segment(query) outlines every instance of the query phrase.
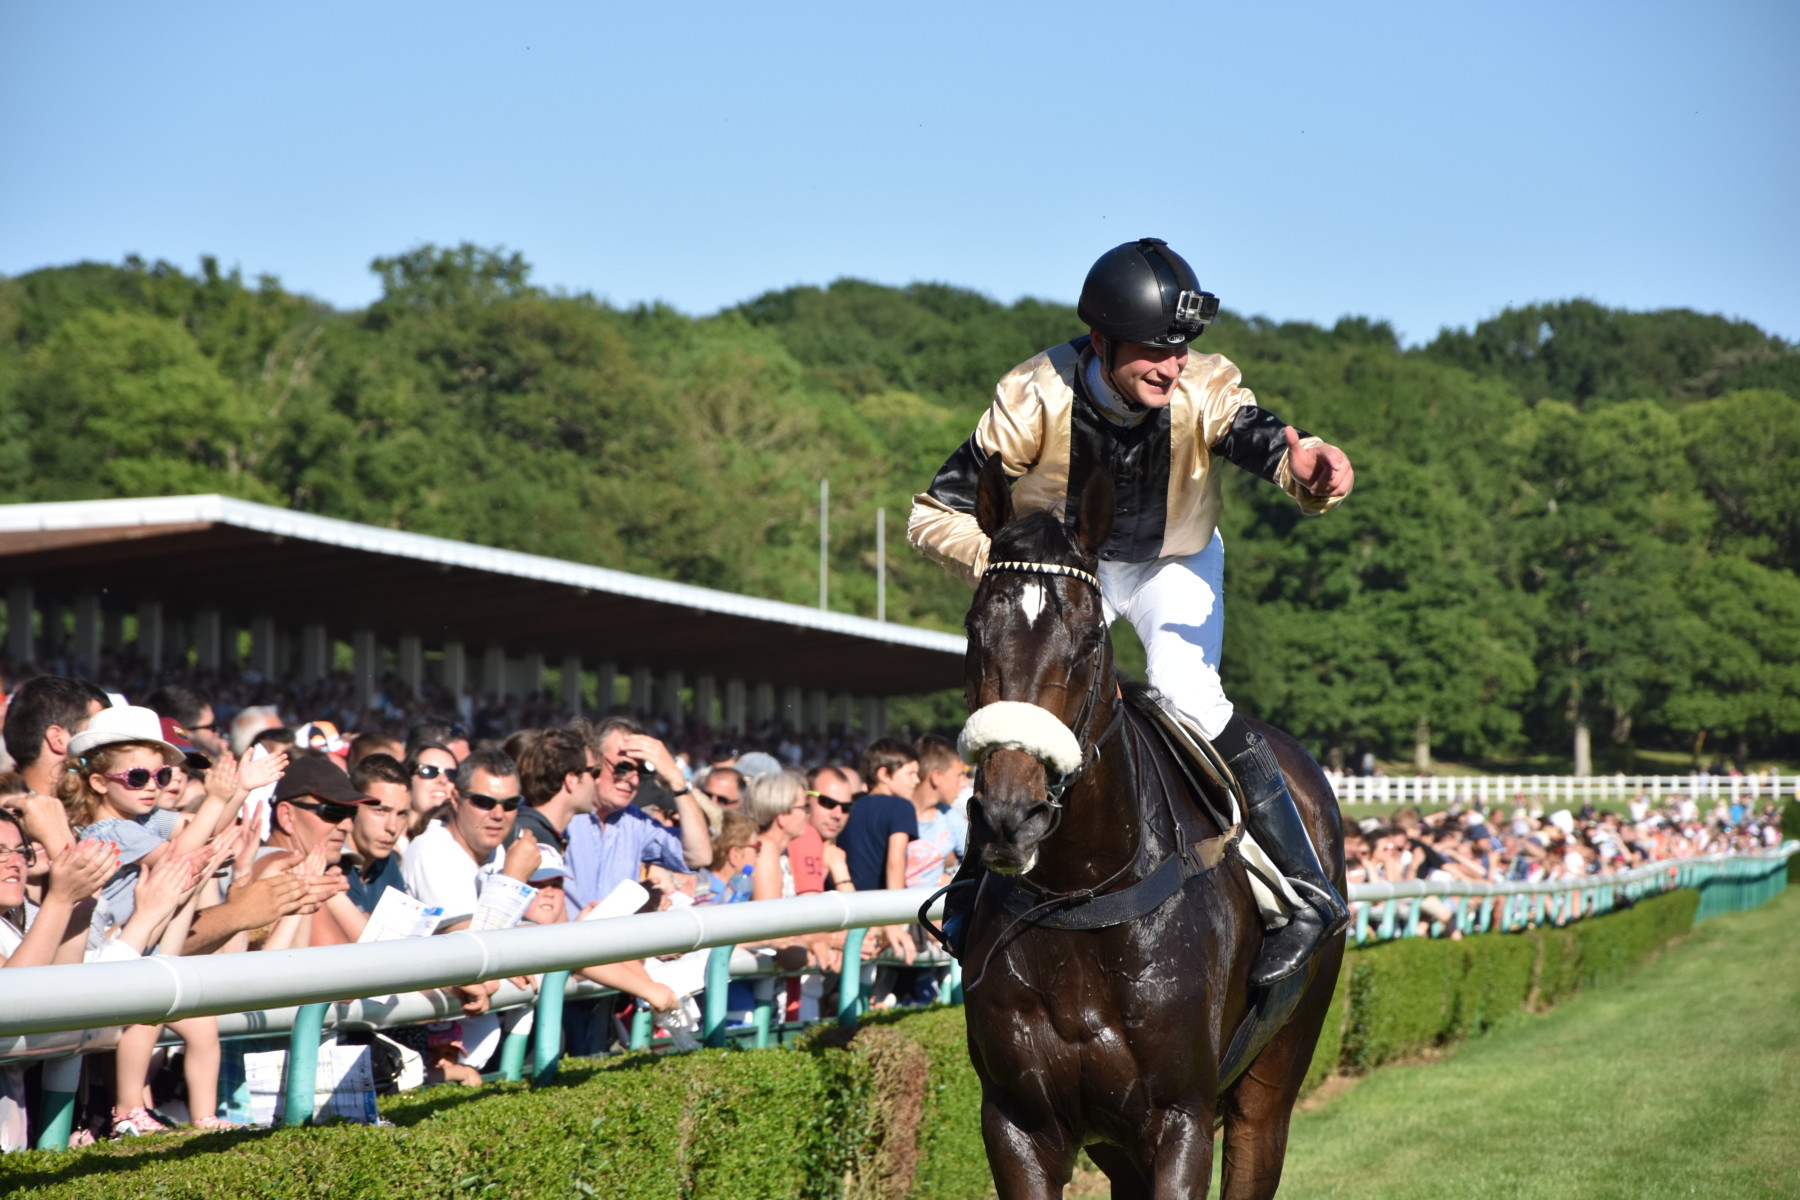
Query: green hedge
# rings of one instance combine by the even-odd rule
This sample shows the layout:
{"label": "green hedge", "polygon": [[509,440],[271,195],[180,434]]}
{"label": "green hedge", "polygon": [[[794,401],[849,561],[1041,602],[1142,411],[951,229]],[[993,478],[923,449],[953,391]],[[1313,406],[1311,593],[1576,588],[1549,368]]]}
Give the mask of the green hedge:
{"label": "green hedge", "polygon": [[[0,1195],[29,1193],[37,1200],[143,1197],[170,1200],[341,1197],[375,1200],[447,1197],[787,1198],[844,1196],[853,1200],[966,1200],[991,1191],[979,1134],[979,1086],[968,1060],[960,1008],[867,1019],[853,1038],[828,1029],[787,1052],[706,1051],[679,1057],[634,1056],[600,1061],[569,1060],[555,1086],[492,1085],[474,1092],[444,1087],[381,1102],[389,1127],[359,1126],[146,1138],[63,1154],[29,1153],[0,1157]],[[1692,925],[1698,897],[1684,890],[1569,928],[1441,941],[1407,940],[1350,952],[1307,1080],[1310,1089],[1335,1069],[1357,1072],[1482,1031],[1524,1008],[1548,1006],[1589,984],[1609,978]]]}

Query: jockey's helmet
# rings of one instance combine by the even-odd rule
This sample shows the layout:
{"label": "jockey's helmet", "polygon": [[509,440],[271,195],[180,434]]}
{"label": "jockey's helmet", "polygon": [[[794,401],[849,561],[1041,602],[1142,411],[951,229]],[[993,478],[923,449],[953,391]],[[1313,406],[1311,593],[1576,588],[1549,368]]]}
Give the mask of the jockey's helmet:
{"label": "jockey's helmet", "polygon": [[1193,268],[1161,239],[1145,238],[1111,248],[1094,263],[1085,280],[1078,305],[1078,315],[1087,325],[1112,341],[1158,346],[1180,346],[1200,336],[1219,309],[1218,297],[1201,289]]}

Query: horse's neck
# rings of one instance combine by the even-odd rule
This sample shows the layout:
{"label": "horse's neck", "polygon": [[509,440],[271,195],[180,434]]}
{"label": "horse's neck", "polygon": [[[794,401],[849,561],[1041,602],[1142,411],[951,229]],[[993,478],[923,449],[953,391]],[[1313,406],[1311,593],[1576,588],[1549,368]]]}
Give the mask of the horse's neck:
{"label": "horse's neck", "polygon": [[1159,791],[1150,780],[1136,778],[1134,734],[1129,714],[1122,713],[1122,698],[1095,716],[1097,729],[1109,730],[1116,715],[1124,724],[1104,740],[1097,758],[1065,796],[1062,822],[1056,832],[1041,845],[1039,865],[1031,872],[1032,881],[1054,892],[1074,891],[1135,877],[1129,869],[1138,858],[1148,833],[1145,807]]}

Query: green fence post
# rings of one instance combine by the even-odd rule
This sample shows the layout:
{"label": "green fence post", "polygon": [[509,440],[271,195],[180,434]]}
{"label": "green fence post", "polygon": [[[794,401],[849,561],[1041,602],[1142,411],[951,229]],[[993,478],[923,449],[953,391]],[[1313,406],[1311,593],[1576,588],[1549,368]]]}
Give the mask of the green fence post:
{"label": "green fence post", "polygon": [[785,977],[770,976],[755,980],[752,985],[754,998],[753,1019],[755,1033],[754,1046],[759,1049],[766,1048],[770,1045],[773,997],[778,985],[785,995]]}
{"label": "green fence post", "polygon": [[330,1004],[316,1003],[301,1006],[297,1009],[288,1048],[284,1111],[282,1123],[286,1128],[306,1125],[313,1117],[318,1054],[322,1038],[323,1018]]}
{"label": "green fence post", "polygon": [[864,928],[855,928],[846,931],[840,979],[837,1020],[840,1026],[855,1026],[861,1011],[861,947],[868,930]]}
{"label": "green fence post", "polygon": [[43,1069],[42,1080],[43,1095],[41,1103],[37,1149],[59,1151],[68,1149],[73,1130],[73,1118],[82,1067],[82,1055],[73,1055],[48,1062]]}
{"label": "green fence post", "polygon": [[707,962],[703,1026],[704,1044],[708,1047],[721,1047],[726,1043],[726,1017],[728,1009],[728,992],[730,981],[730,958],[736,946],[718,946],[710,952]]}
{"label": "green fence post", "polygon": [[544,1086],[554,1081],[558,1073],[561,1050],[565,992],[571,973],[567,971],[547,972],[543,977],[533,1020],[533,1086]]}
{"label": "green fence post", "polygon": [[[529,1017],[522,1012],[515,1014],[514,1026],[506,1033],[502,1046],[499,1078],[516,1083],[523,1078],[524,1064],[531,1038],[530,1029],[535,1027],[535,1006]],[[528,1021],[533,1024],[526,1029],[521,1029]]]}
{"label": "green fence post", "polygon": [[654,1028],[654,1019],[650,1010],[641,1003],[634,1012],[630,1032],[629,1050],[638,1051],[647,1050],[652,1044]]}

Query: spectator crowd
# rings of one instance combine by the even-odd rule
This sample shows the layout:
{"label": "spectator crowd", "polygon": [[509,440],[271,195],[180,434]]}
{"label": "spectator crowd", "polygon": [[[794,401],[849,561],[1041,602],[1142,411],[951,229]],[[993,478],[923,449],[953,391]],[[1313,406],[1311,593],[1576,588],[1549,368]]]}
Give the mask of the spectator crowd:
{"label": "spectator crowd", "polygon": [[[6,699],[0,783],[0,968],[171,955],[247,953],[533,923],[550,924],[692,905],[744,903],[835,890],[872,890],[948,882],[966,849],[969,772],[947,739],[811,740],[777,727],[748,740],[716,742],[706,728],[647,727],[624,715],[556,721],[546,703],[482,706],[471,717],[434,717],[419,701],[354,711],[329,681],[312,691],[236,675],[224,680],[127,678],[117,692],[62,674],[27,677]],[[1407,809],[1346,828],[1348,880],[1558,880],[1698,854],[1779,845],[1774,810],[1723,804],[1708,813],[1683,796],[1654,808],[1641,794],[1624,812],[1549,812],[1522,796],[1504,808]],[[224,1057],[213,1017],[126,1028],[111,1056],[88,1056],[81,1138],[159,1133],[176,1122],[221,1129],[220,1080]],[[445,989],[459,1017],[364,1039],[389,1065],[382,1076],[476,1085],[495,1060],[509,1014],[488,1011],[499,982]],[[567,1006],[563,1038],[571,1053],[597,1053],[628,1039],[626,1016],[646,1008],[672,1037],[682,1033],[685,997],[659,962],[596,963],[577,973],[613,994]],[[742,948],[788,975],[776,1005],[780,1019],[805,1020],[829,1010],[845,947],[843,934],[815,934]],[[882,1003],[929,1001],[942,968],[918,963],[920,930],[897,924],[864,941],[865,981]],[[29,1145],[34,1079],[25,1067],[0,1065],[0,1146]],[[1458,936],[1441,907],[1424,910],[1447,936]],[[751,1004],[736,984],[732,1009]]]}
{"label": "spectator crowd", "polygon": [[[352,734],[342,709],[290,709],[294,693],[240,688],[228,702],[189,683],[161,683],[135,701],[73,677],[30,676],[6,698],[0,782],[0,967],[115,961],[141,956],[243,953],[603,917],[659,909],[948,881],[965,847],[967,771],[946,739],[815,744],[776,728],[757,751],[686,728],[673,737],[621,715],[505,729],[425,716],[399,728],[379,718]],[[217,1020],[206,1017],[125,1028],[113,1054],[87,1056],[78,1140],[159,1133],[180,1122],[202,1129],[232,1128],[220,1105],[222,1054]],[[508,1015],[488,1011],[500,981],[446,989],[460,1017],[368,1038],[395,1077],[474,1084],[494,1065]],[[627,1017],[640,1007],[679,1037],[685,999],[654,961],[595,964],[577,973],[614,994],[567,1006],[564,1039],[570,1052],[596,1053],[629,1039]],[[845,947],[842,933],[789,938],[742,948],[789,974],[778,1016],[803,1021],[829,1005]],[[30,1144],[36,1072],[0,1064],[0,1144],[9,1151]],[[866,965],[864,975],[888,1004],[931,997],[938,968]],[[864,958],[913,964],[921,941],[915,928],[895,925],[864,941]]]}

